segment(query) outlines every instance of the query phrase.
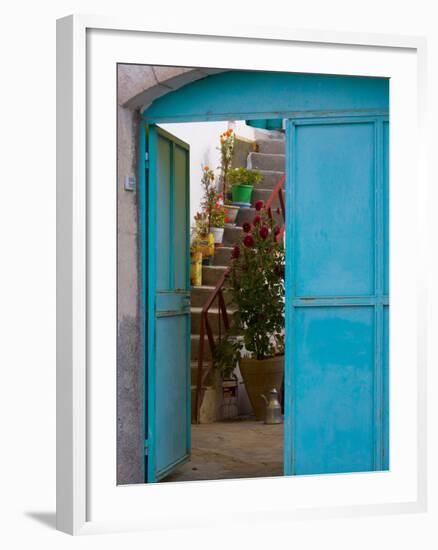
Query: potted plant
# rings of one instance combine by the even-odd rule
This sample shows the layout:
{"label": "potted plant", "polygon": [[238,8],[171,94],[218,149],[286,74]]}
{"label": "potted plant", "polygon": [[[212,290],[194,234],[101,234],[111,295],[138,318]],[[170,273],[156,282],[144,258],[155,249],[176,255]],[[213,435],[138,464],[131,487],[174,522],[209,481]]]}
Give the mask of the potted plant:
{"label": "potted plant", "polygon": [[[225,210],[216,187],[215,180],[214,171],[207,166],[204,166],[202,172],[201,183],[203,190],[203,196],[201,201],[201,205],[203,212],[199,216],[203,215],[203,221],[208,229],[209,232],[213,234],[214,238],[214,243],[218,244],[222,242],[225,222]],[[195,217],[195,222],[197,221]]]}
{"label": "potted plant", "polygon": [[221,171],[222,189],[222,195],[225,201],[228,199],[228,174],[231,168],[233,158],[235,142],[235,137],[234,133],[232,129],[229,129],[220,135],[220,145],[221,163],[220,167]]}
{"label": "potted plant", "polygon": [[241,342],[240,342],[238,337],[235,336],[231,330],[217,342],[213,354],[213,364],[215,368],[219,369],[224,380],[231,379],[238,364],[240,357]]}
{"label": "potted plant", "polygon": [[211,265],[214,254],[214,235],[209,232],[209,220],[208,213],[204,211],[200,212],[197,212],[194,217],[194,224],[192,227],[191,242],[191,246],[193,253],[201,253],[202,257],[201,259],[203,265]]}
{"label": "potted plant", "polygon": [[213,207],[210,213],[210,225],[209,230],[213,235],[215,244],[222,244],[225,222],[225,210],[223,205],[217,202]]}
{"label": "potted plant", "polygon": [[232,304],[236,309],[234,316],[234,325],[242,337],[239,353],[240,358],[239,367],[257,420],[263,419],[265,407],[261,394],[265,394],[274,388],[280,393],[284,367],[284,244],[275,240],[279,230],[263,208],[262,203],[257,203],[258,211],[252,223],[244,223],[241,241],[233,247],[231,266],[227,285],[231,292]]}
{"label": "potted plant", "polygon": [[232,197],[233,203],[243,206],[245,205],[249,206],[251,202],[252,193],[254,185],[258,184],[262,179],[262,174],[257,170],[251,170],[243,167],[235,168],[229,171],[228,176],[228,180],[232,187]]}
{"label": "potted plant", "polygon": [[228,182],[228,174],[231,168],[234,153],[235,141],[235,135],[232,129],[229,129],[220,135],[220,143],[221,163],[220,168],[221,172],[222,190],[220,195],[223,199],[225,211],[225,224],[235,225],[236,220],[239,209],[239,206],[234,205],[231,203]]}
{"label": "potted plant", "polygon": [[240,207],[236,205],[232,205],[230,201],[226,201],[224,205],[225,213],[225,223],[226,225],[235,226],[238,213],[240,209]]}

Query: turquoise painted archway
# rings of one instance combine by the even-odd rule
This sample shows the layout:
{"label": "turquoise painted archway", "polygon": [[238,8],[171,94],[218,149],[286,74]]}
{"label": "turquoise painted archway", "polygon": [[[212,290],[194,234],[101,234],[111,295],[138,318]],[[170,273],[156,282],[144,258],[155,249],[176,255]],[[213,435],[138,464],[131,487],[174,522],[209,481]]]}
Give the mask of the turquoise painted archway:
{"label": "turquoise painted archway", "polygon": [[239,119],[241,120],[287,118],[299,116],[334,115],[345,113],[362,113],[387,114],[389,105],[389,80],[382,78],[358,77],[313,74],[248,71],[229,71],[201,79],[157,99],[143,113],[143,119],[148,122],[168,122]]}

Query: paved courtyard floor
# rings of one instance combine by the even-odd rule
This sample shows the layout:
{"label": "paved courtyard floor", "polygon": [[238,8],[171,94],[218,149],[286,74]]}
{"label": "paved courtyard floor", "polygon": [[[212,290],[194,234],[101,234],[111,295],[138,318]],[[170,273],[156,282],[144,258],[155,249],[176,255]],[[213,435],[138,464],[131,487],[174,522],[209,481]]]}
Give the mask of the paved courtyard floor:
{"label": "paved courtyard floor", "polygon": [[248,477],[258,477],[279,476],[283,475],[283,425],[267,425],[262,422],[250,420],[238,420],[211,424],[191,425],[192,454],[191,460],[177,469],[163,480],[167,482],[220,479],[232,479]]}

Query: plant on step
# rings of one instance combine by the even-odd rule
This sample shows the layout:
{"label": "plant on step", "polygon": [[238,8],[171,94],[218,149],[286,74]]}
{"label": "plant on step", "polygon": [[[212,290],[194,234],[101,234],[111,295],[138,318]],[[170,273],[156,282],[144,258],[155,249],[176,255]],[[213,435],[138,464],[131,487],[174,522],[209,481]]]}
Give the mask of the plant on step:
{"label": "plant on step", "polygon": [[217,228],[223,228],[225,224],[226,213],[224,207],[221,203],[217,202],[213,207],[210,214],[210,227]]}
{"label": "plant on step", "polygon": [[234,322],[243,337],[243,342],[246,349],[256,360],[265,359],[280,354],[284,352],[284,248],[282,242],[277,242],[276,237],[278,232],[272,220],[264,209],[259,209],[251,224],[246,222],[243,227],[243,234],[239,243],[234,246],[232,253],[232,261],[227,284],[231,290],[232,302],[236,309],[234,316]]}
{"label": "plant on step", "polygon": [[237,365],[240,358],[241,342],[230,331],[217,342],[213,354],[213,363],[214,367],[220,370],[223,379],[227,379],[231,377]]}
{"label": "plant on step", "polygon": [[203,211],[201,212],[197,212],[194,217],[194,223],[191,230],[192,234],[192,241],[198,241],[207,237],[209,229],[209,221],[207,212]]}
{"label": "plant on step", "polygon": [[262,179],[261,173],[257,170],[251,170],[243,167],[239,167],[230,171],[229,176],[229,180],[232,186],[232,196],[233,202],[243,206],[249,206],[251,199],[254,185],[258,184]]}
{"label": "plant on step", "polygon": [[229,129],[220,135],[220,145],[221,163],[220,167],[221,171],[222,187],[222,196],[226,202],[228,195],[228,174],[231,168],[233,158],[235,142],[235,135],[232,129]]}
{"label": "plant on step", "polygon": [[212,226],[211,220],[212,216],[212,212],[215,207],[219,202],[219,198],[215,182],[215,178],[214,171],[208,166],[204,166],[202,170],[201,184],[202,190],[201,206],[203,210],[207,216],[207,227]]}
{"label": "plant on step", "polygon": [[262,181],[263,177],[259,170],[253,170],[242,167],[231,169],[228,175],[228,179],[229,183],[233,186],[238,185],[245,185],[252,186],[256,185]]}

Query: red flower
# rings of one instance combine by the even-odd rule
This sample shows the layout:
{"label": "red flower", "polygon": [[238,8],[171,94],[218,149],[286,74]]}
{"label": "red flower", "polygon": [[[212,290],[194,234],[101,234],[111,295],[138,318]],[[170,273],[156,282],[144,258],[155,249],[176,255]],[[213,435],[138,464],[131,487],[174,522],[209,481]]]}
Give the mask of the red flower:
{"label": "red flower", "polygon": [[275,236],[277,236],[280,232],[280,228],[277,226],[275,226],[273,231]]}
{"label": "red flower", "polygon": [[245,222],[242,227],[244,232],[247,233],[249,233],[251,230],[251,224],[247,222]]}
{"label": "red flower", "polygon": [[234,259],[238,259],[240,255],[240,250],[239,246],[235,245],[232,251],[232,258]]}
{"label": "red flower", "polygon": [[253,235],[248,234],[244,237],[243,242],[243,243],[246,247],[251,248],[253,245],[254,247],[254,240],[252,236]]}
{"label": "red flower", "polygon": [[267,226],[262,226],[259,231],[259,234],[262,239],[266,239],[269,233],[269,230]]}
{"label": "red flower", "polygon": [[262,218],[258,215],[256,215],[253,220],[253,225],[258,225],[260,223],[261,219]]}
{"label": "red flower", "polygon": [[263,208],[264,204],[265,203],[261,200],[257,200],[255,204],[255,208],[258,212],[259,211]]}

